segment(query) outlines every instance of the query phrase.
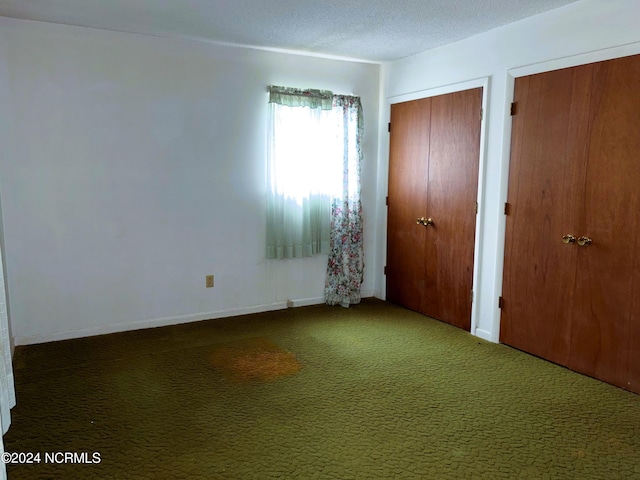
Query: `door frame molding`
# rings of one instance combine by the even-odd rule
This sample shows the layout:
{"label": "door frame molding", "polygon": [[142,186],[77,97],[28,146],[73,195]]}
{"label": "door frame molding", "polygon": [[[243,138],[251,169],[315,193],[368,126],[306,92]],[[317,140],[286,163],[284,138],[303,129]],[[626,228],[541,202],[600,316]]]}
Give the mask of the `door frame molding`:
{"label": "door frame molding", "polygon": [[[509,107],[513,101],[515,82],[516,78],[566,68],[640,54],[640,42],[632,43],[588,52],[508,69],[505,73],[506,86],[505,93],[505,104],[503,128],[503,135],[501,183],[501,206],[507,201],[508,191],[508,182],[511,154],[512,119]],[[504,262],[506,235],[506,216],[501,214],[498,227],[496,266],[495,292],[499,292],[498,296],[502,295],[504,271]],[[487,339],[495,342],[499,342],[501,312],[497,309],[493,318],[492,335]]]}
{"label": "door frame molding", "polygon": [[[474,248],[474,258],[472,288],[473,294],[471,310],[471,322],[470,333],[479,336],[476,332],[478,322],[477,318],[479,314],[478,305],[479,291],[481,287],[479,280],[481,269],[480,263],[483,241],[481,237],[482,227],[484,223],[484,204],[486,159],[486,140],[488,112],[488,103],[491,77],[487,76],[463,82],[455,83],[386,98],[388,113],[392,109],[390,105],[478,88],[482,88],[482,116],[480,136],[478,175],[478,188],[477,195],[478,211],[476,217]],[[389,142],[387,141],[386,161],[387,169],[385,173],[385,179],[388,195],[388,176]],[[381,297],[386,299],[386,276],[382,275]],[[384,224],[385,239],[387,235],[387,211],[385,207]],[[385,240],[382,251],[384,262],[387,257],[387,245]]]}

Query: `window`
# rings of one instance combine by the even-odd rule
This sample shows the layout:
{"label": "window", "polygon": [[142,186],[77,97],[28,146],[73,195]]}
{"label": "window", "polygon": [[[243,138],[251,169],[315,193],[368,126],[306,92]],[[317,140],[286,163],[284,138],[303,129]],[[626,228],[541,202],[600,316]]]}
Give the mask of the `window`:
{"label": "window", "polygon": [[330,91],[297,89],[271,86],[269,90],[268,164],[267,241],[267,258],[296,258],[329,253],[327,288],[342,290],[340,303],[354,303],[353,286],[357,284],[357,299],[362,278],[362,226],[360,196],[360,181],[362,121],[362,109],[359,97],[335,95]]}
{"label": "window", "polygon": [[269,108],[268,181],[269,195],[267,223],[267,258],[290,258],[305,257],[329,252],[330,228],[330,204],[332,195],[339,194],[341,182],[341,169],[342,157],[336,141],[337,132],[333,108],[333,96],[331,92],[315,90],[304,91],[281,87],[271,87]]}

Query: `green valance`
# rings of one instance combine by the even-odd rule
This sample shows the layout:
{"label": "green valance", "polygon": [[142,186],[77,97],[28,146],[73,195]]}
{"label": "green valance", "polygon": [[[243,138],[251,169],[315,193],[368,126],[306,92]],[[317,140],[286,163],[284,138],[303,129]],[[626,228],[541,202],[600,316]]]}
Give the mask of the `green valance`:
{"label": "green valance", "polygon": [[299,106],[314,108],[320,108],[323,110],[331,110],[333,102],[333,92],[327,90],[305,89],[301,89],[277,86],[269,86],[269,92],[270,94],[269,103],[273,103],[292,107]]}

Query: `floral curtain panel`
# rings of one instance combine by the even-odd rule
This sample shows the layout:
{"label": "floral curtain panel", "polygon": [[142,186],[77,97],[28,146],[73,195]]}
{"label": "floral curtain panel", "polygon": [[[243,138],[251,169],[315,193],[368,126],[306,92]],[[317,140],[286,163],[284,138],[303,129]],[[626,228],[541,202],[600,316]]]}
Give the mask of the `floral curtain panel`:
{"label": "floral curtain panel", "polygon": [[361,168],[362,158],[361,141],[363,134],[363,118],[360,97],[334,95],[333,111],[337,113],[337,121],[343,132],[342,138],[342,191],[331,199],[330,249],[325,287],[325,299],[328,304],[347,307],[351,304],[358,304],[361,299],[361,285],[363,281],[364,262],[363,241],[363,228],[361,198]]}
{"label": "floral curtain panel", "polygon": [[323,110],[331,110],[333,106],[333,94],[331,91],[310,89],[305,90],[287,87],[273,86],[269,86],[269,92],[270,96],[269,103],[283,105],[291,107],[298,107],[319,108]]}

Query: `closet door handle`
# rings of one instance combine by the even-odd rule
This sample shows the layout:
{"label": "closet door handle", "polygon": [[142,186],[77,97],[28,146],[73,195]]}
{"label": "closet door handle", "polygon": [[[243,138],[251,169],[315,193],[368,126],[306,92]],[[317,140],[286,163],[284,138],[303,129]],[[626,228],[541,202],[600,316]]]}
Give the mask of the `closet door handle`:
{"label": "closet door handle", "polygon": [[435,226],[433,221],[432,218],[428,218],[429,219],[425,219],[427,220],[423,222],[423,225],[428,226]]}
{"label": "closet door handle", "polygon": [[576,242],[576,238],[574,235],[570,234],[565,234],[562,239],[563,243],[567,244],[574,243]]}
{"label": "closet door handle", "polygon": [[580,236],[582,237],[578,238],[577,242],[579,246],[587,246],[591,245],[592,241],[592,240],[590,237],[586,236]]}
{"label": "closet door handle", "polygon": [[424,225],[425,223],[424,224],[425,220],[424,217],[423,217],[416,219],[416,224],[420,225]]}

